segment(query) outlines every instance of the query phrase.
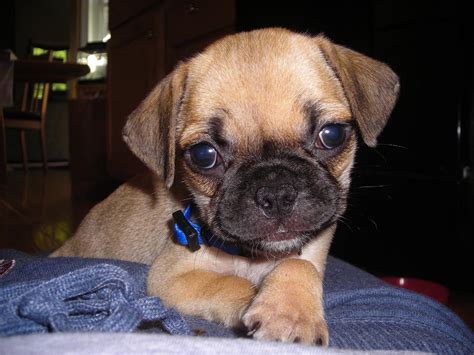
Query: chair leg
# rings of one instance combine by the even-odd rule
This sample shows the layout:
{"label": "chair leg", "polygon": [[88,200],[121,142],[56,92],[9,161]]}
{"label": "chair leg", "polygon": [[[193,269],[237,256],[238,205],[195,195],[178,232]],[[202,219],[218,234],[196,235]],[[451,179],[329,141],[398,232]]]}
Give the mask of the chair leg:
{"label": "chair leg", "polygon": [[44,129],[41,129],[40,131],[41,143],[42,155],[43,165],[43,169],[46,173],[48,169],[47,164],[47,159],[46,144],[45,133]]}
{"label": "chair leg", "polygon": [[23,167],[24,171],[27,172],[28,170],[28,166],[27,149],[26,144],[25,131],[21,129],[20,134],[21,147],[22,151]]}

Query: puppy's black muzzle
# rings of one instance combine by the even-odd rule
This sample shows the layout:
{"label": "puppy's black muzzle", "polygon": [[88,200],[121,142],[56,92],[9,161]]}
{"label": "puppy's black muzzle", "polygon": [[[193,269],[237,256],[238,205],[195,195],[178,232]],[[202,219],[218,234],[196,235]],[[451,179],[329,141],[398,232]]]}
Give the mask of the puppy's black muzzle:
{"label": "puppy's black muzzle", "polygon": [[302,238],[325,227],[336,218],[337,212],[341,210],[341,192],[337,182],[322,165],[299,156],[287,154],[275,154],[267,158],[249,160],[240,165],[234,165],[226,175],[218,202],[215,227],[219,235],[226,237],[235,242],[241,242],[261,240],[274,241]]}

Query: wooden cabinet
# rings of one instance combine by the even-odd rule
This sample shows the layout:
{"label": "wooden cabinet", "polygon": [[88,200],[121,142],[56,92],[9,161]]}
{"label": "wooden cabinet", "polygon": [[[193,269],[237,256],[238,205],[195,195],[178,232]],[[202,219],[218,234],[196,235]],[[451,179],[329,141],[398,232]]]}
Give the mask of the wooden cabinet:
{"label": "wooden cabinet", "polygon": [[132,175],[134,171],[143,171],[143,165],[130,152],[122,140],[121,131],[127,117],[164,74],[164,67],[163,56],[159,54],[160,43],[158,33],[163,32],[160,28],[160,22],[155,20],[159,13],[149,12],[134,18],[120,27],[111,30],[112,37],[108,46],[108,109],[109,115],[107,131],[107,168],[110,175],[116,178],[121,178],[125,179]]}
{"label": "wooden cabinet", "polygon": [[110,189],[107,187],[110,183],[105,170],[106,152],[105,145],[106,119],[107,115],[106,108],[106,99],[103,97],[93,99],[87,98],[81,98],[69,101],[69,136],[70,168],[72,195],[76,200],[87,201],[97,201],[106,197]]}
{"label": "wooden cabinet", "polygon": [[121,132],[127,117],[165,75],[170,72],[178,61],[188,58],[218,38],[233,32],[235,19],[234,0],[194,0],[162,1],[140,0],[131,1],[111,0],[109,6],[111,39],[108,44],[108,111],[107,142],[107,170],[112,177],[124,180],[146,169],[142,163],[132,155],[122,140]]}

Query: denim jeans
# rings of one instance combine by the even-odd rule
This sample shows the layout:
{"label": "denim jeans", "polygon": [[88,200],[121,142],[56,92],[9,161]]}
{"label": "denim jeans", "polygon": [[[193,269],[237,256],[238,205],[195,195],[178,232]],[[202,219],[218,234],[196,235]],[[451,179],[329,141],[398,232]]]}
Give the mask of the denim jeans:
{"label": "denim jeans", "polygon": [[[9,335],[61,331],[80,331],[129,332],[133,331],[160,332],[164,329],[168,334],[181,335],[198,334],[214,337],[237,337],[243,335],[220,325],[193,317],[182,317],[174,311],[164,307],[158,298],[145,296],[147,265],[114,260],[98,260],[79,258],[51,258],[31,257],[18,252],[0,250],[0,259],[15,260],[16,264],[9,272],[0,277],[0,335]],[[443,305],[423,296],[387,285],[377,278],[340,260],[329,257],[324,282],[324,302],[330,338],[330,347],[365,350],[405,350],[422,351],[441,354],[474,354],[474,336],[471,330],[453,313]]]}

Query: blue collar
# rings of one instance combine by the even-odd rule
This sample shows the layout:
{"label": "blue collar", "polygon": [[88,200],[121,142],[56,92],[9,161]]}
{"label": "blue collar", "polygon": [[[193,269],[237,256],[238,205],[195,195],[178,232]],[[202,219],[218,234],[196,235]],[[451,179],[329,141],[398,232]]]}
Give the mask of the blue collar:
{"label": "blue collar", "polygon": [[218,240],[212,236],[206,236],[200,225],[191,221],[191,214],[192,206],[190,203],[184,211],[177,211],[173,213],[173,218],[175,222],[173,227],[177,243],[181,245],[186,246],[193,252],[199,250],[201,245],[205,245],[217,248],[231,255],[240,255],[240,250],[237,246]]}

